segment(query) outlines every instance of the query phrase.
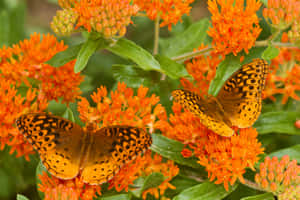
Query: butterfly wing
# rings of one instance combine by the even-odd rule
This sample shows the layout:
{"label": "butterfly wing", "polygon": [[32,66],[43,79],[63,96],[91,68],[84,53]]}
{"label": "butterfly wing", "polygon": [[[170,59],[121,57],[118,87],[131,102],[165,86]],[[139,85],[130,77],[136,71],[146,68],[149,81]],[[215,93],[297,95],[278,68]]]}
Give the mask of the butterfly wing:
{"label": "butterfly wing", "polygon": [[215,97],[209,97],[208,99],[204,99],[200,98],[200,96],[192,92],[185,90],[176,90],[172,92],[172,95],[176,101],[182,105],[182,106],[190,111],[196,115],[199,116],[201,123],[211,130],[218,134],[222,136],[230,136],[234,134],[234,132],[231,128],[231,123],[225,116],[224,112],[222,108]]}
{"label": "butterfly wing", "polygon": [[114,174],[118,172],[121,166],[127,162],[135,158],[139,154],[146,150],[151,144],[152,140],[151,136],[141,129],[129,126],[111,126],[102,128],[96,132],[91,134],[91,141],[83,166],[83,170],[81,175],[84,182],[88,183],[92,185],[100,184],[106,182],[112,178]]}
{"label": "butterfly wing", "polygon": [[268,73],[269,69],[268,63],[261,59],[254,59],[251,63],[244,65],[227,80],[224,85],[221,89],[217,96],[217,98],[224,110],[226,115],[234,126],[241,128],[245,128],[250,126],[256,121],[259,116],[261,111],[262,91],[264,89],[266,77]]}
{"label": "butterfly wing", "polygon": [[52,115],[41,113],[31,113],[20,116],[16,122],[18,128],[27,139],[32,145],[35,150],[37,150],[44,165],[51,174],[60,178],[64,179],[68,179],[73,178],[78,174],[80,165],[80,160],[83,154],[83,146],[84,136],[82,128],[78,125],[70,121],[63,118]]}

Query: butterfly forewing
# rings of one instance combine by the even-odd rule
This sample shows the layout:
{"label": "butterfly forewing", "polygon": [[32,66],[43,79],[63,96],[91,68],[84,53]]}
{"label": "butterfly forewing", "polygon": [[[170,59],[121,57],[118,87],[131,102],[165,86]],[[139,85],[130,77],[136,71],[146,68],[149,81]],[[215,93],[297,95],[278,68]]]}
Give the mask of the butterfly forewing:
{"label": "butterfly forewing", "polygon": [[129,126],[111,126],[102,128],[94,133],[91,133],[91,142],[83,166],[83,170],[81,175],[84,182],[91,184],[100,184],[107,181],[113,177],[115,173],[117,173],[122,165],[133,159],[138,155],[144,151],[151,145],[152,141],[151,136],[142,129]]}
{"label": "butterfly forewing", "polygon": [[84,136],[82,128],[76,124],[68,120],[52,115],[40,113],[30,113],[21,116],[17,119],[16,123],[18,128],[24,135],[32,145],[38,152],[44,165],[50,173],[60,178],[65,179],[69,179],[74,177],[78,174],[80,166],[80,160],[83,154],[84,145],[83,147]]}
{"label": "butterfly forewing", "polygon": [[262,91],[265,85],[265,80],[269,69],[268,64],[266,61],[259,59],[254,59],[251,63],[244,65],[227,80],[217,96],[217,98],[224,110],[226,115],[230,120],[234,126],[241,128],[249,127],[256,121],[259,116],[261,111]]}
{"label": "butterfly forewing", "polygon": [[198,95],[192,92],[185,90],[176,90],[171,93],[176,101],[182,105],[200,118],[201,123],[211,130],[223,136],[229,136],[233,135],[234,131],[231,128],[231,122],[226,118],[225,117],[223,109],[221,107],[217,101],[214,97],[211,97],[207,99],[203,99]]}

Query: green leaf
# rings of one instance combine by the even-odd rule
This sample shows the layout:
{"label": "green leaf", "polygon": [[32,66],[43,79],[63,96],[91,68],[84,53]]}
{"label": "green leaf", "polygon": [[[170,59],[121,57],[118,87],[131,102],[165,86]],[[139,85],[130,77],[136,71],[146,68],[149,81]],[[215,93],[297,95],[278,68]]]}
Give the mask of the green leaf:
{"label": "green leaf", "polygon": [[29,200],[27,197],[21,194],[17,194],[17,200]]}
{"label": "green leaf", "polygon": [[136,88],[140,87],[140,85],[148,86],[149,87],[155,83],[153,81],[158,78],[156,78],[154,73],[158,73],[157,72],[145,71],[141,69],[134,66],[128,65],[113,65],[112,68],[113,73],[113,77],[119,82],[125,82],[129,88],[130,87]]}
{"label": "green leaf", "polygon": [[275,156],[279,158],[281,158],[285,155],[289,155],[290,159],[294,159],[297,160],[298,164],[300,161],[300,144],[287,148],[281,149],[277,151],[273,152],[267,156],[272,157],[274,157]]}
{"label": "green leaf", "polygon": [[164,175],[162,173],[154,172],[153,172],[145,178],[139,178],[139,179],[135,181],[134,187],[137,187],[133,190],[131,190],[132,194],[133,194],[137,197],[140,198],[142,194],[142,192],[150,188],[154,188],[160,185],[165,179]]}
{"label": "green leaf", "polygon": [[181,152],[184,146],[183,144],[177,141],[168,138],[159,134],[152,134],[153,143],[151,147],[151,150],[163,156],[180,164],[189,166],[195,168],[200,168],[200,166],[197,162],[197,158],[194,157],[190,158],[184,158],[181,154]]}
{"label": "green leaf", "polygon": [[79,52],[77,56],[76,62],[74,68],[74,72],[77,73],[82,71],[86,66],[89,59],[97,49],[101,48],[101,49],[106,47],[108,44],[108,43],[105,39],[101,38],[99,38],[95,39],[93,35],[94,34],[91,34],[87,41],[84,43]]}
{"label": "green leaf", "polygon": [[173,37],[165,39],[161,38],[160,40],[160,44],[162,52],[161,54],[166,56],[169,57],[173,57],[178,56],[184,53],[193,51],[194,48],[197,48],[206,41],[208,37],[207,35],[207,31],[210,24],[209,19],[205,18],[188,27],[185,31]]}
{"label": "green leaf", "polygon": [[276,133],[293,134],[300,135],[300,129],[295,128],[295,121],[300,118],[300,113],[298,112],[284,111],[279,111],[275,112],[271,112],[263,113],[255,123],[253,126],[256,128],[260,135],[261,134],[266,134],[275,132]]}
{"label": "green leaf", "polygon": [[242,200],[275,200],[275,199],[272,193],[263,193],[265,194],[261,194],[253,196],[246,197],[241,199]]}
{"label": "green leaf", "polygon": [[270,60],[278,56],[280,51],[279,50],[279,49],[271,45],[269,45],[266,50],[262,53],[262,58],[266,60]]}
{"label": "green leaf", "polygon": [[208,93],[214,96],[216,96],[221,88],[229,77],[242,66],[241,65],[239,58],[235,56],[231,55],[227,56],[226,55],[226,59],[220,63],[217,69],[215,78],[211,81]]}
{"label": "green leaf", "polygon": [[204,183],[191,187],[183,191],[178,195],[173,198],[173,200],[192,200],[190,199],[197,200],[220,200],[222,199],[236,189],[237,185],[237,184],[230,188],[229,191],[227,191],[225,190],[223,185],[215,185],[214,183],[208,182],[204,182]]}
{"label": "green leaf", "polygon": [[144,182],[144,184],[141,191],[144,191],[150,188],[154,188],[158,186],[166,179],[162,173],[154,172],[152,173],[148,176],[147,177]]}
{"label": "green leaf", "polygon": [[178,63],[172,60],[167,57],[159,55],[156,55],[155,57],[159,62],[161,67],[166,75],[173,79],[178,79],[181,77],[188,77],[190,76],[186,70],[184,66],[184,65]]}
{"label": "green leaf", "polygon": [[129,59],[136,63],[139,67],[146,71],[153,70],[161,72],[163,72],[163,71],[160,66],[160,65],[150,53],[144,49],[133,42],[129,40],[122,38],[115,43],[105,48],[107,49],[115,54],[116,54],[124,58]]}
{"label": "green leaf", "polygon": [[131,199],[131,195],[129,194],[119,194],[117,195],[110,196],[104,197],[100,197],[95,199],[102,200],[129,200]]}
{"label": "green leaf", "polygon": [[73,122],[75,122],[75,120],[73,112],[70,108],[67,108],[63,115],[62,116],[62,117],[72,121]]}
{"label": "green leaf", "polygon": [[76,59],[77,56],[79,52],[83,45],[83,43],[77,45],[69,47],[64,51],[60,52],[56,54],[49,60],[46,63],[54,67],[58,67],[62,66],[71,61],[75,59]]}

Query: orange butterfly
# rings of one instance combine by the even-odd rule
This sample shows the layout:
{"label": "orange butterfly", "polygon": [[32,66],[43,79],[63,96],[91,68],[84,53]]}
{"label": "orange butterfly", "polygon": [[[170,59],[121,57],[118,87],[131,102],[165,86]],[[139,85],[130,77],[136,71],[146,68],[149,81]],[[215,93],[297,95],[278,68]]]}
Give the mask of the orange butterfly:
{"label": "orange butterfly", "polygon": [[52,175],[62,179],[70,179],[76,177],[81,169],[82,170],[81,177],[84,182],[93,185],[100,184],[106,182],[113,177],[115,173],[119,170],[122,165],[131,160],[136,156],[144,151],[152,144],[152,137],[142,129],[130,126],[111,126],[105,127],[93,132],[85,131],[78,125],[70,121],[60,117],[48,114],[38,113],[31,113],[23,115],[17,119],[16,123],[18,128],[32,145],[39,154],[43,164]]}
{"label": "orange butterfly", "polygon": [[244,65],[227,80],[216,97],[211,96],[206,99],[204,99],[192,92],[184,90],[176,90],[172,92],[174,99],[193,113],[200,117],[201,122],[211,130],[222,136],[233,136],[234,130],[230,127],[235,126],[242,128],[250,127],[257,119],[261,113],[262,97],[262,91],[265,85],[265,80],[269,70],[269,67],[267,62],[261,59],[254,59],[252,62]]}

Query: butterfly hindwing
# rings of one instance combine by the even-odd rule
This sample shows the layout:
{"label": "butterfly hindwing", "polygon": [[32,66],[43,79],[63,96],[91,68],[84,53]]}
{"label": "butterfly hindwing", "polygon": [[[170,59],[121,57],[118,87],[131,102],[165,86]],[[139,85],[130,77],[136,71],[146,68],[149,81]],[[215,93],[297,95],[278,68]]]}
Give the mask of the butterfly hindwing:
{"label": "butterfly hindwing", "polygon": [[144,151],[151,145],[152,141],[151,136],[142,129],[129,126],[108,126],[110,127],[105,127],[91,134],[91,138],[92,143],[90,144],[86,159],[83,165],[83,170],[81,175],[84,182],[91,184],[100,184],[107,181],[113,177],[115,173],[117,173],[122,165],[133,159],[138,155]]}
{"label": "butterfly hindwing", "polygon": [[74,123],[70,121],[63,118],[48,114],[40,113],[30,113],[21,116],[17,119],[16,123],[18,128],[24,135],[32,145],[38,152],[44,165],[50,173],[60,178],[65,179],[69,179],[74,177],[78,174],[80,166],[80,160],[83,154],[83,146],[84,136],[81,127]]}

